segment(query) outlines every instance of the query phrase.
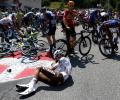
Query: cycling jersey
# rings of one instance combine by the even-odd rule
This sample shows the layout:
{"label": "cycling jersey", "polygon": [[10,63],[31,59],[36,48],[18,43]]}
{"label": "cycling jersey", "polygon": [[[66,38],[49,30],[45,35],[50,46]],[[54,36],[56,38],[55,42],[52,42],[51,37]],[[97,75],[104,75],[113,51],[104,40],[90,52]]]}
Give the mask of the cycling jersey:
{"label": "cycling jersey", "polygon": [[106,21],[102,23],[104,24],[107,24],[112,27],[117,26],[119,22],[117,21],[119,20],[113,19],[109,20]]}
{"label": "cycling jersey", "polygon": [[72,69],[72,68],[69,58],[65,57],[63,57],[59,59],[59,64],[58,64],[56,69],[54,70],[58,72],[59,72],[63,75],[64,79],[64,81],[66,81],[71,73]]}
{"label": "cycling jersey", "polygon": [[50,11],[46,11],[45,16],[46,14],[46,18],[50,20],[49,25],[52,26],[56,26],[56,18],[55,14]]}
{"label": "cycling jersey", "polygon": [[91,21],[94,25],[97,17],[97,11],[96,10],[94,11],[90,14],[90,23]]}
{"label": "cycling jersey", "polygon": [[12,26],[12,22],[13,23],[11,18],[7,17],[5,17],[1,19],[0,22],[1,25],[7,24],[11,24]]}
{"label": "cycling jersey", "polygon": [[64,16],[62,17],[64,17],[66,21],[68,26],[71,27],[75,27],[74,18],[77,14],[78,13],[74,10],[65,10],[64,12]]}

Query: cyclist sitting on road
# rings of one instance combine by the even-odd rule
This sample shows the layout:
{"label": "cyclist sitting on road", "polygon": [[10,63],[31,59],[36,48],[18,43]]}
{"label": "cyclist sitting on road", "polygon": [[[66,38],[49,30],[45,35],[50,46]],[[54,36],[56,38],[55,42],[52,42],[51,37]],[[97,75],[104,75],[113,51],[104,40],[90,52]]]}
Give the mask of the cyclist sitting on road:
{"label": "cyclist sitting on road", "polygon": [[[113,39],[113,34],[110,30],[109,28],[118,28],[118,36],[120,36],[120,22],[116,19],[112,19],[110,20],[104,21],[101,26],[103,29],[103,30],[107,35],[111,42]],[[116,47],[119,47],[117,45],[116,43]]]}
{"label": "cyclist sitting on road", "polygon": [[67,6],[68,4],[68,9],[64,11],[63,21],[66,29],[66,36],[68,43],[68,53],[74,53],[74,45],[76,41],[76,37],[75,26],[75,18],[77,15],[77,13],[74,9],[73,11],[74,5],[74,1],[68,1]]}
{"label": "cyclist sitting on road", "polygon": [[68,79],[71,73],[72,69],[72,68],[69,58],[65,57],[64,56],[64,52],[61,50],[56,50],[54,53],[54,58],[56,63],[52,64],[52,67],[51,68],[41,67],[41,66],[37,68],[36,74],[35,75],[33,79],[27,84],[18,84],[15,86],[19,89],[17,90],[22,89],[23,89],[24,87],[25,91],[18,93],[22,95],[27,95],[35,91],[36,89],[35,87],[38,81],[41,81],[50,85],[56,86],[61,85]]}

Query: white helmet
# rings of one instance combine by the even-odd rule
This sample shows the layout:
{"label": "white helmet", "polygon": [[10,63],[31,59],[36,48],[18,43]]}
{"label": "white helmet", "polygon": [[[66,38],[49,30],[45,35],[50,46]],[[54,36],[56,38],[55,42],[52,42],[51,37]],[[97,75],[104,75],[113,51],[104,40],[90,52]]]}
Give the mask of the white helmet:
{"label": "white helmet", "polygon": [[57,50],[55,51],[53,57],[54,55],[54,59],[58,60],[65,55],[65,54],[63,50]]}

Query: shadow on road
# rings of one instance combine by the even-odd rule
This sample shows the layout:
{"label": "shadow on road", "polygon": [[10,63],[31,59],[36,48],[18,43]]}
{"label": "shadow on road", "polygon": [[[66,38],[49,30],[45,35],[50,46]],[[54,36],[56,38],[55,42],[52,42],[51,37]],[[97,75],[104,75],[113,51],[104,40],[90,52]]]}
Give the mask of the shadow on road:
{"label": "shadow on road", "polygon": [[93,59],[94,59],[94,55],[93,54],[89,54],[86,56],[84,56],[80,58],[78,55],[72,55],[74,56],[69,55],[70,60],[73,67],[76,67],[77,66],[81,68],[86,68],[86,64],[90,63],[94,64],[98,64],[100,63],[96,63]]}
{"label": "shadow on road", "polygon": [[25,96],[20,96],[19,99],[26,99],[32,96],[36,93],[42,90],[51,91],[61,91],[67,88],[68,87],[72,86],[74,83],[72,77],[73,76],[70,76],[67,81],[63,84],[59,86],[49,86],[51,85],[43,86],[39,86],[35,92]]}
{"label": "shadow on road", "polygon": [[108,59],[107,57],[101,60],[109,59],[112,59],[118,61],[120,61],[120,54],[115,54],[110,57]]}

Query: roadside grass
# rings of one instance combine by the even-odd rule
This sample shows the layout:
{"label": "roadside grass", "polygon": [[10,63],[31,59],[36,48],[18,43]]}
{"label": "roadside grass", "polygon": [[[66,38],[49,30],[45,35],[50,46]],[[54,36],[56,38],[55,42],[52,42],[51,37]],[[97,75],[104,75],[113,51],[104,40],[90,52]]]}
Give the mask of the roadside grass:
{"label": "roadside grass", "polygon": [[53,9],[62,9],[66,8],[66,5],[61,2],[56,2],[58,1],[54,2],[50,2],[50,6],[49,4],[48,8]]}

